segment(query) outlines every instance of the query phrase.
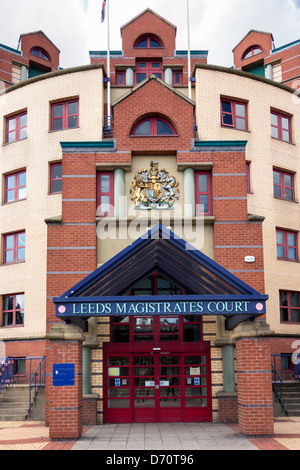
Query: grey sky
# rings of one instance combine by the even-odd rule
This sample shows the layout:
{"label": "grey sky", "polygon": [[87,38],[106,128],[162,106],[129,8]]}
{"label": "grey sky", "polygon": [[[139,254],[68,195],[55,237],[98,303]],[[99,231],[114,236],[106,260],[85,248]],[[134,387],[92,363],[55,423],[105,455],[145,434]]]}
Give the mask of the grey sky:
{"label": "grey sky", "polygon": [[[214,64],[233,66],[232,49],[252,28],[273,33],[276,48],[300,38],[300,0],[229,0],[189,0],[190,14],[190,33],[191,49],[209,51],[208,62]],[[107,50],[107,22],[100,24],[102,0],[41,0],[0,0],[0,43],[16,48],[20,34],[42,29],[61,51],[61,66],[65,68],[89,63],[89,50]],[[187,27],[186,0],[110,0],[110,37],[112,50],[121,50],[120,27],[147,8],[150,8],[178,27],[176,49],[187,49]]]}

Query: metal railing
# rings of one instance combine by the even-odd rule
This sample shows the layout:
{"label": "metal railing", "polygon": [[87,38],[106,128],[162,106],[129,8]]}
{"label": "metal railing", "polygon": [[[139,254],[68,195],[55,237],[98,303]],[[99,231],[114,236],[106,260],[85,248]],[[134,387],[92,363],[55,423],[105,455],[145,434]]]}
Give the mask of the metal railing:
{"label": "metal railing", "polygon": [[293,363],[293,354],[289,353],[290,354],[271,354],[272,358],[272,362],[274,367],[276,371],[280,370],[280,374],[284,381],[289,381],[293,380],[300,381],[300,354],[298,357],[297,363]]}
{"label": "metal railing", "polygon": [[9,357],[5,358],[4,362],[0,366],[0,396],[4,389],[9,386],[15,384],[28,386],[29,390],[29,416],[31,416],[32,398],[33,393],[33,401],[35,405],[37,394],[45,385],[45,378],[46,374],[45,365],[46,358],[44,357],[29,357],[25,358]]}

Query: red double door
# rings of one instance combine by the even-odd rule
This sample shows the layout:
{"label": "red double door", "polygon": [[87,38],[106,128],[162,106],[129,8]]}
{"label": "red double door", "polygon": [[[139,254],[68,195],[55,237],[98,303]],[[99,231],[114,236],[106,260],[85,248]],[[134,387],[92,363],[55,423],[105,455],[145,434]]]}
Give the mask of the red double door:
{"label": "red double door", "polygon": [[154,351],[152,352],[130,353],[126,354],[108,353],[104,354],[104,422],[109,423],[134,422],[197,422],[211,421],[212,417],[210,367],[210,361],[209,352],[198,351],[186,352],[168,352]]}

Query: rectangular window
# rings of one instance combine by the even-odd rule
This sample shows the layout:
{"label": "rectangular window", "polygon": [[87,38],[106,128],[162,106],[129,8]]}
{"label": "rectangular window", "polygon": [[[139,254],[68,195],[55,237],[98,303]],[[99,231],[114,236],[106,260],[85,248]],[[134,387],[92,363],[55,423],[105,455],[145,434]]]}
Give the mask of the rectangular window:
{"label": "rectangular window", "polygon": [[248,130],[247,115],[247,103],[238,102],[224,99],[221,99],[221,120],[222,126],[231,127],[240,130],[244,130],[244,131]]}
{"label": "rectangular window", "polygon": [[3,302],[2,323],[3,327],[24,325],[24,294],[14,294],[10,295],[3,296]]}
{"label": "rectangular window", "polygon": [[251,189],[250,174],[250,163],[248,162],[246,162],[246,183],[247,193],[251,193]]}
{"label": "rectangular window", "polygon": [[126,83],[125,76],[125,72],[123,71],[118,71],[116,74],[116,85],[125,85]]}
{"label": "rectangular window", "polygon": [[11,143],[27,138],[27,112],[24,112],[11,117],[10,117],[6,119],[6,143]]}
{"label": "rectangular window", "polygon": [[182,85],[182,71],[173,71],[173,85]]}
{"label": "rectangular window", "polygon": [[280,322],[285,322],[300,323],[300,293],[296,292],[280,291]]}
{"label": "rectangular window", "polygon": [[26,172],[25,170],[13,174],[5,175],[5,187],[4,202],[6,203],[18,201],[26,198]]}
{"label": "rectangular window", "polygon": [[15,233],[8,234],[4,236],[4,264],[8,264],[20,262],[25,260],[25,232],[19,232]]}
{"label": "rectangular window", "polygon": [[79,123],[79,103],[78,99],[76,100],[66,101],[59,103],[52,104],[51,109],[51,129],[52,131],[68,129],[78,127]]}
{"label": "rectangular window", "polygon": [[291,143],[292,141],[291,128],[291,117],[286,115],[281,114],[274,111],[271,111],[271,136],[274,138],[287,142]]}
{"label": "rectangular window", "polygon": [[207,171],[196,171],[195,174],[195,183],[196,205],[196,215],[212,215],[212,198],[211,177],[211,173]]}
{"label": "rectangular window", "polygon": [[277,257],[278,259],[294,261],[298,261],[297,233],[295,232],[284,230],[278,229],[276,230],[277,252]]}
{"label": "rectangular window", "polygon": [[148,61],[144,61],[142,62],[137,62],[137,66],[135,74],[135,84],[138,84],[153,74],[157,76],[158,78],[163,79],[163,74],[162,65],[161,61],[155,62]]}
{"label": "rectangular window", "polygon": [[295,200],[294,181],[294,174],[274,169],[273,172],[273,179],[274,197],[286,200],[293,201]]}
{"label": "rectangular window", "polygon": [[60,163],[50,164],[50,194],[58,193],[62,192],[62,164]]}
{"label": "rectangular window", "polygon": [[114,216],[114,181],[113,172],[98,172],[97,177],[97,216]]}

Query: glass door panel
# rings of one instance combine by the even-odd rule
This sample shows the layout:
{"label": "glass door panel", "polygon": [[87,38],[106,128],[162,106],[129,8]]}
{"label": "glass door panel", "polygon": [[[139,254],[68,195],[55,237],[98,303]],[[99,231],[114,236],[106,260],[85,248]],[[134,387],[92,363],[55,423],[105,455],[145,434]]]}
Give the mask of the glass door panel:
{"label": "glass door panel", "polygon": [[159,399],[158,397],[159,405],[159,421],[179,421],[181,418],[182,396],[181,389],[181,355],[164,355],[160,354],[158,360],[159,358]]}
{"label": "glass door panel", "polygon": [[134,356],[133,365],[134,395],[134,420],[142,422],[143,420],[148,421],[155,421],[156,417],[155,406],[156,406],[155,393],[155,359],[154,355],[145,355],[143,356]]}
{"label": "glass door panel", "polygon": [[210,390],[208,380],[209,376],[208,367],[208,358],[206,354],[193,354],[184,356],[184,383],[185,417],[191,419],[193,418],[199,420],[207,418],[210,414],[210,404],[211,400],[210,395]]}
{"label": "glass door panel", "polygon": [[119,355],[109,355],[106,359],[105,381],[106,385],[105,402],[106,408],[105,406],[106,420],[108,422],[128,422],[131,418],[131,359],[129,355],[125,356]]}

